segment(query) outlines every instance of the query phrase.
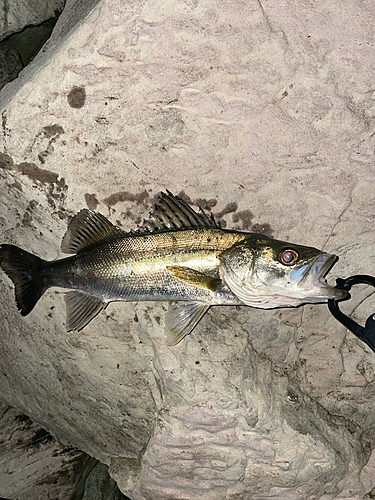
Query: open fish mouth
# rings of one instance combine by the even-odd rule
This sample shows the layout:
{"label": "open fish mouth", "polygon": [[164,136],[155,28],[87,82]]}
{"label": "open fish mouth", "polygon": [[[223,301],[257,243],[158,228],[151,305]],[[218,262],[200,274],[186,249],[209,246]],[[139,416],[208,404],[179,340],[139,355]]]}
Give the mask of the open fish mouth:
{"label": "open fish mouth", "polygon": [[299,282],[297,287],[311,290],[312,296],[318,299],[333,299],[340,300],[345,298],[349,295],[347,291],[338,289],[332,286],[327,283],[325,277],[338,259],[337,255],[333,255],[326,253],[322,253],[312,262]]}

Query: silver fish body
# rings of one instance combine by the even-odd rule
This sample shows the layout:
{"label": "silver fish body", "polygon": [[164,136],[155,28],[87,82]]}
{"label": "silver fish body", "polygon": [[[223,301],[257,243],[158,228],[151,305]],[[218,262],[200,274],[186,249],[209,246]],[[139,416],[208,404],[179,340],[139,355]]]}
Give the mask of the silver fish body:
{"label": "silver fish body", "polygon": [[22,315],[28,314],[48,287],[61,287],[71,289],[65,296],[67,311],[67,329],[80,330],[111,301],[170,301],[165,323],[165,332],[169,344],[176,344],[193,329],[211,305],[247,305],[263,308],[298,306],[304,303],[324,302],[332,298],[345,298],[346,292],[327,285],[324,277],[337,258],[314,248],[294,245],[257,234],[223,230],[201,210],[198,214],[182,200],[169,193],[163,194],[150,219],[136,232],[127,233],[111,224],[103,215],[84,209],[73,218],[62,241],[62,252],[74,255],[68,258],[47,262],[17,247],[5,244],[0,247],[0,265],[14,282],[16,301]]}
{"label": "silver fish body", "polygon": [[[80,252],[72,257],[46,263],[43,269],[46,288],[53,286],[76,289],[91,295],[99,296],[105,301],[177,301],[182,300],[203,301],[210,305],[225,304],[237,304],[241,303],[220,279],[219,264],[219,254],[245,237],[245,234],[224,231],[220,229],[206,229],[202,228],[141,235],[127,235]],[[192,273],[192,278],[201,274],[206,277],[206,286],[197,286],[190,282],[175,277],[173,270],[182,267],[198,273]],[[209,285],[211,281],[215,289],[211,289]]]}

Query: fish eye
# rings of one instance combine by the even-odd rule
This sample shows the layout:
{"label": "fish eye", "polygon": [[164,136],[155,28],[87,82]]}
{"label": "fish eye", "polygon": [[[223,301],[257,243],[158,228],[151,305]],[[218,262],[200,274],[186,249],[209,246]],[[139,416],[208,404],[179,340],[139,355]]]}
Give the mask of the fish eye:
{"label": "fish eye", "polygon": [[280,253],[279,258],[280,262],[285,265],[293,265],[297,260],[299,256],[297,252],[295,250],[291,249],[285,249]]}

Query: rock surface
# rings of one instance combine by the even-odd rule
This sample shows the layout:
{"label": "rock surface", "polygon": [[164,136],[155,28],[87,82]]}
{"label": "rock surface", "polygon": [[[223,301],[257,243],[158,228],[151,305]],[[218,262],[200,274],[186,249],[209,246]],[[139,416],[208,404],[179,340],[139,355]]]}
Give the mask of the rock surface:
{"label": "rock surface", "polygon": [[2,2],[2,7],[0,11],[0,41],[12,34],[20,31],[27,26],[34,25],[38,25],[50,18],[56,17],[62,10],[64,8],[65,0],[18,0],[6,1],[6,0]]}
{"label": "rock surface", "polygon": [[85,481],[92,468],[96,465],[96,461],[85,454],[76,450],[66,448],[55,441],[51,435],[25,415],[0,403],[0,494],[2,498],[22,500],[46,499],[63,500],[78,500],[84,494]]}
{"label": "rock surface", "polygon": [[0,403],[0,494],[2,499],[20,500],[130,500],[119,491],[115,481],[108,475],[108,467],[80,451],[62,446],[46,431],[42,427],[25,415],[14,409]]}
{"label": "rock surface", "polygon": [[19,53],[15,50],[11,48],[7,47],[0,47],[0,90],[9,82],[15,79],[23,68],[23,65]]}
{"label": "rock surface", "polygon": [[88,477],[85,483],[85,490],[81,500],[130,500],[122,494],[118,488],[114,480],[109,476],[108,467],[103,464],[98,462]]}
{"label": "rock surface", "polygon": [[[229,227],[264,232],[284,240],[315,246],[341,256],[328,280],[357,273],[375,274],[374,199],[374,8],[371,2],[323,3],[302,4],[295,1],[210,2],[206,0],[123,2],[119,0],[101,0],[89,14],[94,2],[83,3],[84,18],[67,5],[48,47],[22,73],[20,78],[1,91],[0,222],[2,241],[17,244],[47,259],[59,257],[59,244],[70,216],[86,205],[130,230],[147,215],[160,189],[167,188],[209,209]],[[213,308],[192,334],[176,347],[167,347],[162,333],[166,304],[112,304],[79,334],[66,333],[62,291],[50,290],[26,319],[17,314],[11,282],[1,273],[0,398],[36,419],[67,446],[75,446],[106,464],[123,493],[133,500],[180,499],[230,500],[239,499],[362,499],[375,485],[374,354],[331,318],[325,305],[288,310],[263,311],[242,307]],[[375,308],[373,291],[363,286],[344,309],[358,319],[366,318]]]}

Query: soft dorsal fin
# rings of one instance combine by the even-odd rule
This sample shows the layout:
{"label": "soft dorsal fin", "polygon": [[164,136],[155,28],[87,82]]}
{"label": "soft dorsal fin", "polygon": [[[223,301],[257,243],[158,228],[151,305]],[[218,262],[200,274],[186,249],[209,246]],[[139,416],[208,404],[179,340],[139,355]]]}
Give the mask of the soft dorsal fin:
{"label": "soft dorsal fin", "polygon": [[70,254],[74,254],[95,244],[108,240],[121,237],[127,234],[126,232],[112,224],[106,217],[99,213],[87,209],[83,209],[72,219],[62,240],[61,247],[62,252]]}
{"label": "soft dorsal fin", "polygon": [[150,214],[149,219],[144,221],[142,226],[138,227],[138,233],[193,228],[216,228],[220,227],[216,223],[212,215],[212,213],[210,219],[200,207],[198,213],[193,210],[188,204],[179,197],[174,195],[167,190],[167,194],[162,192],[158,203]]}

